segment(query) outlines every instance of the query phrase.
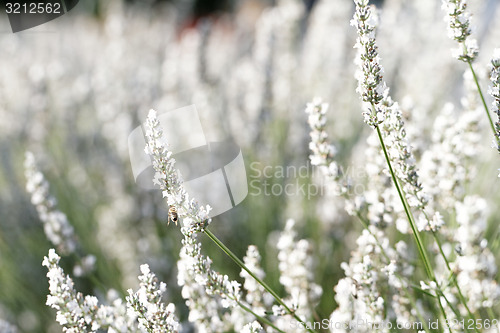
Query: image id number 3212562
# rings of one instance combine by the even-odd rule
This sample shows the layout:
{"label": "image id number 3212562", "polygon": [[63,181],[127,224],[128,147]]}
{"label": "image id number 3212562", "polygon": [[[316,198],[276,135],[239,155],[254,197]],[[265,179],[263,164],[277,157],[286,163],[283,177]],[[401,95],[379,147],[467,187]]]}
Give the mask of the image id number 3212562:
{"label": "image id number 3212562", "polygon": [[62,13],[61,2],[48,2],[28,3],[10,2],[5,3],[5,9],[7,14],[58,14]]}

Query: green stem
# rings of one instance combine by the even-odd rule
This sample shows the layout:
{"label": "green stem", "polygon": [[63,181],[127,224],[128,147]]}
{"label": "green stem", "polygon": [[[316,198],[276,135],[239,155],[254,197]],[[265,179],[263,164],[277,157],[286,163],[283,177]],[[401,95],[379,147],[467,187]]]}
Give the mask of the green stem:
{"label": "green stem", "polygon": [[241,308],[249,313],[250,313],[257,318],[257,320],[273,328],[277,331],[281,333],[286,333],[277,327],[269,320],[267,318],[260,316],[253,311],[248,307],[242,303],[238,301],[236,301]]}
{"label": "green stem", "polygon": [[404,290],[404,291],[407,296],[409,301],[410,301],[412,308],[416,310],[417,316],[421,322],[424,329],[426,333],[430,333],[430,327],[426,326],[426,321],[422,315],[416,303],[411,296],[409,292],[405,289]]}
{"label": "green stem", "polygon": [[406,203],[406,199],[397,179],[394,170],[393,170],[381,132],[377,125],[376,129],[379,140],[384,153],[385,157],[392,179],[397,191],[404,208],[406,214],[410,224],[417,246],[420,255],[424,263],[425,268],[428,276],[430,280],[435,280],[435,275],[431,265],[427,254],[425,249],[419,232],[411,212],[408,207]]}
{"label": "green stem", "polygon": [[[444,322],[447,323],[448,323],[448,321],[447,317],[446,312],[441,302],[441,300],[438,294],[437,300],[441,311],[444,317]],[[449,328],[450,332],[452,332],[451,327]],[[441,293],[442,295],[442,292]]]}
{"label": "green stem", "polygon": [[411,283],[410,287],[415,290],[424,294],[433,298],[439,297],[434,294],[428,291],[424,290],[416,285],[412,284]]}
{"label": "green stem", "polygon": [[227,248],[210,230],[206,229],[204,231],[207,236],[224,252],[239,266],[243,269],[259,283],[265,290],[271,294],[280,305],[284,308],[287,313],[291,315],[300,323],[301,323],[306,330],[311,333],[317,333],[315,330],[308,328],[305,322],[292,310],[288,307],[277,293],[273,290],[262,280],[253,273],[229,248]]}
{"label": "green stem", "polygon": [[443,292],[441,290],[440,293],[441,296],[437,295],[438,298],[442,296],[445,300],[449,307],[450,307],[457,318],[460,318],[460,313],[456,310],[458,309],[455,309],[449,300],[445,297]]}
{"label": "green stem", "polygon": [[492,308],[490,307],[489,307],[486,309],[490,320],[492,320],[496,318]]}
{"label": "green stem", "polygon": [[[375,128],[390,172],[390,174],[399,196],[413,233],[417,246],[420,255],[424,263],[425,268],[427,275],[430,280],[435,282],[439,289],[439,284],[438,284],[431,264],[426,251],[421,237],[411,212],[404,193],[395,174],[381,133],[380,129],[377,125]],[[446,320],[447,316],[445,311],[442,305],[439,296],[437,300],[444,319]],[[374,105],[371,106],[375,109]]]}
{"label": "green stem", "polygon": [[496,139],[496,133],[494,123],[492,119],[486,102],[476,74],[471,61],[467,62],[471,71],[481,99],[483,106],[488,118],[490,126],[493,132],[493,134]]}
{"label": "green stem", "polygon": [[[451,267],[447,258],[443,251],[441,243],[439,239],[434,231],[432,231],[432,233],[441,254],[445,262],[448,271],[452,274],[452,278],[451,279],[454,285],[457,289],[459,299],[464,306],[467,312],[468,312],[469,318],[473,320],[475,323],[475,318],[468,306],[465,297],[464,297],[460,287],[459,287],[457,279],[456,281],[456,276],[451,269]],[[478,333],[480,333],[478,329],[477,329],[474,324],[474,330]]]}

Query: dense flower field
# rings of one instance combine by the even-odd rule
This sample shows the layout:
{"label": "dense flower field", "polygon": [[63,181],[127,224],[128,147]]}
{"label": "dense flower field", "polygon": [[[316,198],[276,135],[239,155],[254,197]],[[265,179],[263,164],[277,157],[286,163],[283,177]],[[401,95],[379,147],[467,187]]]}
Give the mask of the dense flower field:
{"label": "dense flower field", "polygon": [[[0,39],[0,213],[0,332],[306,332],[500,332],[500,290],[498,273],[500,236],[499,222],[500,112],[500,2],[483,0],[385,0],[372,4],[367,0],[314,2],[312,7],[300,0],[279,0],[271,7],[252,0],[238,2],[234,13],[200,19],[195,26],[183,25],[174,5],[158,5],[152,10],[111,1],[98,18],[75,13],[23,33],[2,35]],[[159,115],[194,103],[208,142],[231,140],[241,148],[249,191],[244,201],[217,217],[187,189]],[[135,182],[129,151],[129,134],[142,123],[145,143],[140,153],[151,158],[154,190],[145,189]],[[216,189],[207,188],[208,195],[219,199]]]}

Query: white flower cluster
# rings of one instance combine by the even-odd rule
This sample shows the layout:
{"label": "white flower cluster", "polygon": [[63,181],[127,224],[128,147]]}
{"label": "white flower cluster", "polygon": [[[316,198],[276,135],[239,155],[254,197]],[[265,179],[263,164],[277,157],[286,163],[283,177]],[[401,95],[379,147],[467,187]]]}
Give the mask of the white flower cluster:
{"label": "white flower cluster", "polygon": [[[373,323],[382,323],[386,318],[384,311],[385,302],[381,294],[378,284],[380,279],[383,279],[384,275],[379,273],[380,263],[382,246],[380,248],[377,238],[374,237],[372,233],[365,229],[357,240],[358,248],[351,255],[350,263],[342,263],[341,266],[345,273],[346,277],[340,280],[334,289],[336,293],[335,299],[339,307],[331,314],[330,320],[334,322],[351,322],[359,319],[363,320],[367,320]],[[368,332],[373,331],[368,327],[358,327],[357,332]],[[344,328],[334,328],[331,332],[349,332]],[[382,329],[381,332],[388,332],[388,329]],[[376,228],[372,228],[373,232],[376,232]]]}
{"label": "white flower cluster", "polygon": [[[189,313],[188,320],[201,332],[209,332],[226,331],[231,329],[231,325],[229,319],[222,310],[219,299],[207,294],[203,285],[196,283],[192,277],[189,281],[187,278],[181,277],[181,273],[179,272],[179,284],[184,283],[183,286],[189,286],[181,288],[183,289],[182,295],[189,309]],[[178,262],[179,270],[182,268]]]}
{"label": "white flower cluster", "polygon": [[408,291],[410,281],[415,271],[414,266],[410,264],[412,259],[408,249],[408,245],[404,241],[400,241],[395,244],[395,251],[393,251],[388,244],[385,251],[390,261],[383,269],[387,277],[389,285],[393,291],[391,304],[398,322],[413,322],[419,319],[418,314],[419,310],[415,308],[415,301],[409,290]]}
{"label": "white flower cluster", "polygon": [[45,233],[50,242],[57,247],[58,251],[65,255],[74,254],[78,255],[78,262],[73,269],[73,273],[77,276],[82,276],[87,274],[94,270],[96,258],[92,255],[88,255],[80,257],[77,251],[80,245],[74,232],[74,228],[69,222],[66,215],[57,209],[57,201],[49,192],[49,184],[45,179],[43,173],[38,170],[34,155],[30,152],[26,152],[24,165],[26,180],[26,189],[31,195],[31,202],[36,208],[39,217],[43,224]]}
{"label": "white flower cluster", "polygon": [[342,183],[342,172],[334,158],[336,151],[336,147],[328,142],[328,135],[325,130],[326,126],[326,115],[329,105],[322,102],[321,98],[315,97],[311,103],[307,103],[305,111],[308,116],[308,123],[311,129],[310,135],[311,139],[309,146],[312,153],[309,157],[312,165],[317,166],[329,184],[333,186],[333,192],[340,195],[347,192],[348,189],[346,185]]}
{"label": "white flower cluster", "polygon": [[24,165],[26,180],[26,191],[31,194],[31,203],[35,206],[40,219],[43,224],[45,233],[50,242],[56,246],[59,252],[66,255],[75,252],[78,245],[74,233],[73,227],[69,222],[65,214],[56,209],[57,202],[55,198],[50,195],[49,190],[49,185],[44,176],[38,169],[36,163],[34,155],[30,152],[26,152]]}
{"label": "white flower cluster", "polygon": [[123,332],[121,333],[144,332],[143,328],[150,332],[176,332],[179,325],[173,316],[174,306],[170,304],[166,306],[160,300],[165,288],[163,283],[158,284],[155,275],[149,272],[149,268],[146,264],[141,267],[143,275],[139,278],[141,282],[140,289],[135,293],[130,290],[126,302],[109,292],[111,305],[99,305],[98,298],[89,295],[85,296],[75,290],[73,281],[70,277],[65,275],[63,270],[59,265],[60,258],[52,248],[41,264],[48,268],[49,288],[50,293],[47,299],[47,305],[57,310],[56,320],[63,328],[63,332],[75,333],[88,332],[97,332],[104,329],[111,333]]}
{"label": "white flower cluster", "polygon": [[477,196],[466,196],[463,201],[456,202],[456,212],[458,228],[454,234],[454,239],[458,244],[457,249],[458,255],[455,261],[455,266],[458,273],[456,278],[463,292],[468,300],[467,305],[473,312],[484,307],[488,308],[497,303],[500,298],[500,287],[495,280],[497,269],[494,256],[488,247],[488,241],[484,238],[487,225],[487,205],[485,200]]}
{"label": "white flower cluster", "polygon": [[[228,276],[219,274],[211,268],[212,260],[201,253],[201,244],[196,238],[198,233],[203,232],[210,222],[208,214],[210,207],[200,207],[194,199],[190,199],[183,186],[183,182],[178,171],[175,167],[175,161],[167,147],[160,124],[158,120],[156,111],[151,110],[146,121],[146,153],[153,157],[153,167],[156,172],[154,180],[155,184],[159,185],[163,192],[163,196],[167,198],[167,203],[177,208],[178,214],[184,225],[181,230],[184,236],[178,264],[179,273],[178,278],[179,283],[182,287],[182,293],[190,310],[190,318],[198,327],[208,331],[219,330],[225,325],[224,320],[219,317],[219,303],[209,299],[214,296],[218,298],[222,307],[227,308],[237,306],[240,299],[240,286],[238,282],[229,280]],[[205,298],[205,294],[210,298]]]}
{"label": "white flower cluster", "polygon": [[456,201],[462,201],[465,195],[468,182],[474,175],[473,167],[466,167],[477,155],[477,148],[480,138],[480,124],[481,115],[480,110],[472,110],[464,112],[457,118],[457,111],[452,104],[446,104],[434,122],[430,147],[422,154],[422,180],[426,188],[433,197],[433,203],[437,208],[438,204],[443,210],[450,211],[454,209]]}
{"label": "white flower cluster", "polygon": [[146,130],[145,136],[146,140],[145,152],[152,157],[152,161],[153,167],[156,173],[153,182],[160,187],[163,192],[163,197],[167,199],[167,205],[176,207],[179,218],[183,221],[182,231],[186,236],[190,236],[202,231],[207,227],[211,220],[208,215],[210,206],[200,207],[195,199],[190,199],[188,194],[183,187],[183,181],[179,172],[175,167],[175,160],[172,156],[172,152],[168,150],[168,145],[165,139],[155,110],[150,110],[148,116],[145,126]]}
{"label": "white flower cluster", "polygon": [[490,75],[491,85],[489,88],[489,94],[493,97],[494,101],[492,103],[494,112],[497,114],[497,119],[495,123],[495,133],[496,139],[494,143],[494,147],[500,152],[500,48],[496,48],[494,52],[493,56],[491,60],[491,70]]}
{"label": "white flower cluster", "polygon": [[[266,307],[271,305],[273,301],[272,296],[264,290],[264,289],[247,271],[242,269],[240,275],[244,280],[243,286],[246,291],[245,299],[247,303],[251,305],[254,312],[260,315],[264,315]],[[250,245],[247,250],[246,256],[244,258],[244,262],[247,268],[254,274],[261,279],[265,278],[265,273],[261,266],[261,257],[257,247],[253,245]]]}
{"label": "white flower cluster", "polygon": [[[381,315],[384,305],[382,293],[379,289],[386,289],[383,285],[388,284],[392,293],[390,304],[399,322],[411,322],[417,319],[407,290],[408,286],[407,278],[412,274],[413,268],[409,263],[408,253],[405,242],[398,242],[396,251],[390,247],[389,239],[385,230],[397,220],[398,229],[408,232],[408,223],[404,220],[404,228],[400,227],[402,207],[397,206],[397,197],[389,175],[385,172],[387,165],[380,148],[380,144],[374,131],[368,141],[368,146],[365,152],[367,158],[366,163],[367,181],[365,193],[361,196],[356,197],[357,205],[348,200],[346,204],[354,205],[353,212],[357,213],[358,217],[367,223],[368,227],[358,239],[358,249],[353,253],[349,264],[343,264],[347,277],[339,282],[336,288],[337,294],[336,299],[339,306],[332,315],[330,319],[334,322],[344,322],[361,318],[371,318],[375,320],[381,320],[386,319]],[[408,190],[411,185],[415,185],[416,191],[407,195],[411,198],[413,193],[420,194],[421,190],[415,168],[415,162],[406,139],[403,120],[398,105],[394,103],[388,97],[382,101],[391,116],[380,126],[388,140],[389,153],[399,175],[404,180]],[[364,286],[360,285],[360,276],[370,276],[369,280],[373,282]],[[324,118],[312,122],[311,127],[318,124],[324,128]],[[381,275],[377,272],[382,270],[385,274]],[[407,176],[411,171],[414,177]],[[311,149],[316,147],[313,141]],[[316,137],[312,136],[312,142]]]}
{"label": "white flower cluster", "polygon": [[398,102],[393,102],[390,96],[386,96],[382,102],[386,108],[386,120],[382,125],[382,131],[389,158],[391,162],[397,177],[402,183],[406,198],[410,207],[417,207],[415,213],[419,230],[430,230],[437,231],[442,225],[439,221],[439,213],[434,211],[428,204],[431,198],[424,190],[420,181],[415,159],[412,152],[412,148],[406,137],[405,125]]}
{"label": "white flower cluster", "polygon": [[[372,132],[367,140],[367,146],[364,151],[366,158],[366,164],[365,169],[367,176],[366,190],[364,192],[365,205],[367,210],[366,215],[368,224],[376,226],[378,229],[383,230],[392,225],[397,221],[398,213],[403,210],[398,206],[397,195],[392,185],[390,175],[386,172],[387,164],[380,150],[380,143],[375,132]],[[400,230],[402,232],[408,232],[404,227],[404,231]],[[405,221],[405,226],[408,224]]]}
{"label": "white flower cluster", "polygon": [[[357,91],[361,96],[363,101],[370,103],[371,107],[376,109],[365,115],[365,122],[373,127],[380,127],[387,150],[388,156],[394,169],[395,175],[402,183],[409,206],[418,208],[416,219],[419,230],[437,230],[441,225],[437,214],[427,205],[430,198],[423,190],[418,174],[415,158],[412,153],[411,146],[407,140],[405,126],[401,111],[398,103],[393,101],[389,95],[389,91],[382,79],[382,75],[373,75],[373,71],[381,73],[380,59],[376,50],[375,30],[377,24],[376,20],[368,20],[374,15],[372,7],[368,7],[368,0],[355,0],[356,10],[351,24],[357,27],[358,38],[355,47],[361,50],[357,61],[360,68],[355,74],[359,84]],[[374,89],[378,89],[383,92],[372,97]],[[377,113],[383,117],[378,117],[376,122],[374,117]]]}
{"label": "white flower cluster", "polygon": [[[145,33],[157,37],[171,30],[170,24],[125,19],[118,14],[104,20],[103,35],[92,32],[91,37],[99,41],[85,40],[91,49],[103,49],[108,56],[98,63],[82,60],[85,75],[78,75],[79,92],[64,94],[64,104],[77,100],[87,104],[90,95],[104,125],[104,136],[118,147],[120,158],[126,158],[126,145],[119,138],[127,132],[133,116],[119,111],[124,101],[138,110],[149,97],[166,110],[188,95],[218,115],[208,119],[216,123],[222,114],[228,125],[246,144],[257,148],[257,157],[274,156],[273,145],[255,144],[275,139],[275,135],[266,135],[283,116],[312,93],[330,93],[335,104],[337,135],[350,143],[364,136],[347,134],[353,127],[348,115],[354,96],[345,90],[351,83],[345,74],[352,50],[343,51],[349,43],[342,24],[351,14],[351,5],[327,0],[316,1],[309,17],[302,0],[277,0],[275,8],[264,10],[257,25],[254,47],[250,47],[241,35],[217,31],[216,26],[193,29],[174,42],[167,38],[161,43],[139,43]],[[435,246],[430,254],[438,282],[427,280],[421,288],[446,295],[442,300],[449,319],[454,318],[453,310],[466,317],[452,279],[456,277],[473,315],[483,315],[493,304],[497,310],[499,294],[494,256],[485,239],[488,227],[485,201],[466,192],[477,151],[481,125],[475,112],[452,113],[447,105],[432,127],[430,110],[439,104],[455,74],[440,58],[439,34],[425,35],[436,28],[434,8],[439,9],[434,0],[384,2],[384,21],[388,30],[398,26],[397,37],[390,41],[396,48],[387,54],[386,73],[393,73],[405,67],[405,74],[391,77],[398,92],[409,91],[424,103],[411,117],[422,118],[413,134],[403,120],[407,109],[392,100],[385,85],[375,35],[377,16],[367,0],[355,0],[356,11],[352,24],[358,29],[357,90],[363,102],[365,123],[381,131],[390,160],[420,229],[435,231],[452,266],[452,271],[447,271]],[[437,315],[438,306],[412,283],[421,279],[421,272],[412,276],[415,269],[423,266],[416,259],[416,248],[407,246],[408,235],[400,235],[411,231],[374,130],[366,154],[358,153],[356,144],[350,156],[363,162],[364,182],[355,199],[346,198],[352,188],[339,165],[335,146],[330,144],[326,132],[327,104],[316,98],[306,109],[311,130],[311,161],[347,200],[346,210],[367,225],[354,245],[351,224],[339,225],[333,236],[343,242],[334,258],[339,258],[355,247],[348,262],[341,264],[346,276],[335,288],[338,308],[331,317],[334,324],[360,320],[410,323],[419,320],[418,310],[427,318]],[[185,192],[155,115],[151,110],[145,151],[152,156],[156,174],[154,180],[161,188],[168,204],[177,209],[184,236],[178,266],[178,281],[189,312],[186,330],[200,332],[264,332],[263,328],[252,314],[243,310],[244,305],[286,332],[293,332],[285,307],[273,306],[275,317],[266,312],[274,304],[268,292],[245,270],[240,271],[243,286],[216,272],[210,258],[204,255],[198,234],[209,232],[209,207],[201,207]],[[50,305],[58,310],[57,319],[67,332],[82,331],[135,332],[144,331],[176,331],[179,325],[173,319],[174,306],[159,303],[166,286],[158,282],[147,266],[141,266],[141,286],[137,292],[130,292],[127,301],[115,299],[111,306],[98,305],[96,297],[80,295],[61,269],[56,252],[50,252],[44,263],[49,269],[51,285]],[[314,309],[322,289],[313,282],[314,256],[310,253],[313,243],[298,238],[290,221],[278,241],[280,281],[289,296],[285,301],[304,322],[317,318]],[[444,1],[451,37],[458,41],[457,58],[472,62],[478,50],[470,34],[470,20],[464,1]],[[26,72],[38,82],[36,100],[48,98],[44,86],[64,86],[72,75],[64,66],[44,73],[45,63],[39,63],[25,71],[25,65],[1,77],[5,82]],[[124,237],[111,233],[114,242],[105,245],[120,253],[131,269],[121,267],[122,276],[135,277],[134,231],[117,223],[110,231],[122,229]],[[115,214],[133,198],[125,189],[127,183],[106,169],[106,187],[117,203],[105,217]],[[43,224],[53,238],[64,244],[64,233],[74,234],[63,213],[51,216],[52,222]],[[496,51],[493,62],[491,95],[499,118],[495,131],[500,135],[499,86],[500,51]],[[307,135],[300,112],[286,118],[291,138],[299,143]],[[260,280],[265,277],[257,248],[250,245],[243,262]],[[29,182],[37,209],[41,198],[49,197],[46,182],[35,173]],[[17,83],[3,96],[9,106],[18,106],[19,95]],[[141,248],[156,248],[157,242],[146,236],[138,241]],[[332,234],[324,232],[314,245],[322,249]],[[133,64],[145,56],[147,60],[138,76]],[[303,215],[307,212],[293,199],[286,201]],[[44,200],[45,211],[56,211],[51,199]],[[117,61],[119,54],[141,49],[122,61]],[[24,44],[6,48],[5,59]],[[422,149],[416,152],[412,135],[419,139]],[[80,127],[80,118],[69,117],[70,124]],[[229,57],[221,57],[220,47],[227,47]],[[432,240],[426,236],[423,246],[430,249]],[[135,211],[120,211],[123,219]],[[323,79],[326,69],[337,74],[328,76]],[[249,125],[257,131],[240,131]],[[56,244],[62,254],[68,247]],[[350,331],[371,331],[375,329],[359,328]],[[418,22],[402,26],[404,20]],[[121,184],[119,192],[110,184]],[[333,217],[338,211],[329,209]],[[124,84],[112,85],[113,80]]]}
{"label": "white flower cluster", "polygon": [[[246,306],[251,309],[251,311],[259,316],[264,317],[266,316],[266,309],[272,308],[271,307],[275,298],[265,290],[263,286],[258,283],[246,270],[242,269],[239,275],[244,279],[243,288],[245,291],[245,296]],[[257,321],[251,322],[256,318],[253,314],[246,312],[241,308],[233,308],[231,315],[231,320],[234,326],[234,330],[238,332],[252,329],[256,329],[261,326]],[[256,276],[261,279],[264,279],[265,273],[261,266],[261,258],[257,246],[251,245],[247,248],[247,252],[243,259],[245,266]]]}
{"label": "white flower cluster", "polygon": [[[98,299],[94,296],[85,296],[74,289],[74,284],[71,278],[65,275],[63,270],[59,265],[60,258],[53,248],[48,252],[48,257],[44,257],[42,265],[48,268],[47,276],[49,280],[49,294],[46,304],[51,307],[57,310],[56,320],[63,328],[63,332],[75,333],[84,332],[95,332],[102,327],[107,327],[103,323],[113,320],[115,325],[119,325],[120,321],[115,321],[114,315],[110,316],[110,312],[113,313],[109,308],[98,308]],[[121,322],[127,322],[125,319]],[[128,325],[123,326],[128,328]],[[116,330],[120,332],[123,330]]]}
{"label": "white flower cluster", "polygon": [[355,76],[358,81],[358,86],[356,90],[365,104],[365,110],[363,114],[365,122],[374,128],[381,124],[385,118],[385,110],[380,104],[384,97],[388,92],[387,88],[383,80],[383,68],[380,64],[380,58],[377,49],[375,34],[377,19],[375,14],[368,4],[370,0],[355,0],[356,9],[350,25],[356,27],[358,34],[357,42],[354,47],[358,49],[358,56],[355,61],[358,66]]}
{"label": "white flower cluster", "polygon": [[303,239],[297,240],[297,234],[294,229],[295,223],[294,219],[289,219],[286,223],[285,229],[281,234],[277,243],[280,277],[279,281],[285,288],[290,297],[289,303],[296,309],[296,313],[303,319],[309,318],[312,314],[312,310],[318,302],[322,292],[322,288],[314,282],[314,262],[312,254],[312,246],[309,241]]}
{"label": "white flower cluster", "polygon": [[[323,178],[328,192],[336,196],[343,196],[345,200],[344,208],[347,213],[352,216],[358,215],[365,205],[366,198],[363,193],[351,198],[349,191],[352,187],[351,180],[342,171],[342,169],[335,160],[336,148],[328,139],[326,128],[327,119],[326,114],[329,107],[329,103],[323,103],[321,97],[315,97],[312,102],[307,103],[305,111],[308,116],[308,123],[311,130],[310,135],[311,140],[309,143],[309,148],[312,153],[309,157],[312,165],[318,167]],[[332,206],[328,205],[329,209]]]}
{"label": "white flower cluster", "polygon": [[[401,241],[395,244],[395,248],[391,247],[390,240],[390,233],[394,226],[402,233],[409,233],[409,227],[408,222],[402,214],[402,207],[399,203],[391,178],[386,169],[387,163],[380,149],[380,144],[375,132],[372,132],[367,141],[367,146],[365,150],[367,179],[366,190],[364,196],[366,209],[357,217],[362,218],[366,212],[365,228],[356,243],[358,247],[351,255],[350,263],[344,265],[344,269],[363,261],[365,256],[369,256],[371,260],[371,268],[375,271],[383,271],[384,275],[377,275],[379,282],[372,287],[385,289],[384,284],[389,284],[392,297],[386,297],[386,306],[391,306],[396,316],[396,320],[403,322],[410,322],[416,320],[411,298],[407,291],[408,285],[408,278],[412,276],[414,267],[408,263],[412,260],[409,255],[406,242]],[[350,307],[357,306],[356,302],[364,302],[368,300],[359,297],[357,283],[349,275],[343,283],[350,283],[354,286],[351,290],[350,298],[345,293],[336,314],[344,312],[344,316]],[[381,127],[387,127],[386,122]],[[364,304],[364,308],[371,306]]]}
{"label": "white flower cluster", "polygon": [[189,253],[190,249],[185,246],[180,250],[180,258],[177,263],[178,273],[178,285],[182,287],[182,297],[186,300],[186,304],[189,309],[189,313],[188,320],[193,323],[200,332],[214,332],[230,330],[231,326],[228,316],[224,313],[220,298],[213,295],[209,295],[206,290],[203,278],[195,273],[193,265],[194,261],[193,256]]}
{"label": "white flower cluster", "polygon": [[442,4],[442,8],[445,12],[445,20],[448,25],[448,36],[458,42],[459,46],[455,49],[452,50],[453,56],[462,61],[467,62],[472,62],[477,57],[478,51],[478,47],[476,39],[470,38],[471,32],[471,14],[467,10],[467,0],[443,0]]}
{"label": "white flower cluster", "polygon": [[142,274],[139,278],[140,282],[140,289],[134,293],[132,289],[128,289],[127,304],[135,313],[138,318],[139,324],[139,328],[143,328],[149,332],[155,333],[170,332],[174,333],[178,332],[179,325],[174,316],[175,308],[174,304],[170,303],[166,306],[161,302],[162,296],[166,290],[166,284],[162,282],[158,283],[156,276],[150,270],[148,265],[146,264],[140,266]]}
{"label": "white flower cluster", "polygon": [[245,325],[241,331],[241,333],[261,333],[265,332],[260,324],[256,321],[253,322],[246,325]]}
{"label": "white flower cluster", "polygon": [[[197,241],[195,237],[185,237],[181,251],[181,259],[186,261],[184,264],[177,267],[183,267],[189,271],[182,274],[194,274],[195,282],[204,286],[208,295],[218,296],[221,297],[221,303],[224,308],[235,307],[240,299],[240,284],[236,281],[230,281],[227,275],[222,275],[212,269],[211,266],[212,260],[208,257],[203,256],[201,252],[201,244]],[[183,293],[187,293],[189,286],[185,284],[183,286]]]}

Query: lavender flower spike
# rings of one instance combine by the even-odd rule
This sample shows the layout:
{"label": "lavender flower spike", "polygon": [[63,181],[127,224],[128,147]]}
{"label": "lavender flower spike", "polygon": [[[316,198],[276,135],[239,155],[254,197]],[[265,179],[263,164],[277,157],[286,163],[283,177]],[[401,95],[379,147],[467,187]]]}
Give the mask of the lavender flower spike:
{"label": "lavender flower spike", "polygon": [[321,98],[315,97],[312,102],[307,104],[305,111],[308,115],[308,120],[311,130],[310,134],[311,140],[309,147],[312,153],[309,157],[312,165],[318,167],[323,175],[334,189],[334,193],[339,194],[345,194],[348,190],[347,185],[344,185],[342,171],[334,159],[337,148],[328,142],[328,135],[326,132],[326,115],[329,105],[322,102]]}
{"label": "lavender flower spike", "polygon": [[183,221],[183,234],[194,234],[202,231],[207,227],[211,220],[208,215],[210,206],[200,207],[194,199],[190,199],[188,194],[183,187],[183,181],[178,171],[175,167],[175,160],[172,156],[172,152],[168,150],[168,145],[163,136],[163,132],[160,126],[156,111],[150,110],[146,123],[146,143],[145,152],[152,157],[153,162],[153,167],[156,172],[153,182],[160,187],[163,192],[163,197],[166,197],[168,205],[173,206],[177,209],[178,216]]}
{"label": "lavender flower spike", "polygon": [[477,57],[478,51],[478,47],[476,39],[470,37],[472,32],[471,27],[471,14],[466,11],[467,7],[467,0],[443,0],[442,4],[442,8],[446,13],[445,20],[448,25],[448,36],[458,42],[459,46],[455,49],[452,50],[453,56],[459,60],[466,62],[472,62]]}
{"label": "lavender flower spike", "polygon": [[178,332],[179,325],[174,316],[175,306],[171,303],[165,306],[161,301],[162,296],[166,289],[165,283],[159,282],[154,273],[150,272],[149,265],[145,264],[140,267],[142,275],[139,277],[140,283],[140,287],[138,291],[133,293],[132,289],[128,289],[127,303],[128,307],[137,314],[139,323],[139,328],[143,328],[149,332]]}
{"label": "lavender flower spike", "polygon": [[45,234],[51,243],[62,253],[66,255],[74,252],[78,246],[74,232],[73,226],[69,222],[66,215],[57,209],[57,201],[49,192],[49,184],[42,173],[37,167],[34,155],[30,152],[26,152],[24,165],[26,180],[26,190],[31,196],[31,202],[36,208],[39,217],[43,224]]}
{"label": "lavender flower spike", "polygon": [[492,104],[494,112],[497,114],[497,119],[495,123],[495,132],[496,142],[494,142],[494,146],[500,153],[500,48],[496,48],[494,52],[491,62],[491,68],[490,77],[491,85],[488,92],[492,96],[494,100]]}
{"label": "lavender flower spike", "polygon": [[358,69],[355,75],[358,82],[358,86],[356,90],[365,104],[365,111],[363,112],[364,120],[367,124],[374,128],[381,124],[385,118],[385,111],[381,103],[387,93],[388,95],[388,90],[383,79],[383,68],[380,64],[380,58],[377,49],[375,34],[377,19],[374,12],[368,4],[369,0],[355,0],[356,10],[353,18],[351,21],[351,25],[357,28],[358,36],[357,41],[354,47],[358,49],[358,56],[354,62],[358,65]]}
{"label": "lavender flower spike", "polygon": [[[184,188],[182,179],[178,171],[175,167],[175,160],[172,156],[172,152],[168,150],[158,118],[156,111],[150,110],[146,123],[146,143],[145,152],[153,157],[153,167],[156,172],[153,182],[159,185],[168,204],[176,208],[179,217],[183,223],[181,230],[184,236],[183,243],[180,253],[180,259],[178,263],[179,273],[178,277],[179,283],[182,287],[182,292],[187,304],[192,312],[190,318],[200,307],[200,300],[206,305],[207,297],[195,297],[201,294],[205,294],[218,300],[223,308],[236,307],[241,297],[239,282],[229,280],[227,275],[220,274],[211,268],[212,260],[202,254],[201,244],[196,238],[197,234],[204,232],[211,220],[208,215],[210,206],[200,207],[194,199],[190,197]],[[211,319],[219,319],[217,315],[219,309],[215,308]],[[216,320],[219,324],[224,325],[224,320]],[[211,318],[203,317],[206,321]]]}

